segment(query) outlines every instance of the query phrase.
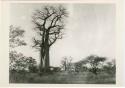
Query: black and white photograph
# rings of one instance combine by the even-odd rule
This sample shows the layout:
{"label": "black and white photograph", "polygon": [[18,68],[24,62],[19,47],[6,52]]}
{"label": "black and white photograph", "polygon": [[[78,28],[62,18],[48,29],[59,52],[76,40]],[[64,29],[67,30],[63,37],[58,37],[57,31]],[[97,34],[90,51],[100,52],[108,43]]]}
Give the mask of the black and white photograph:
{"label": "black and white photograph", "polygon": [[116,52],[115,54],[116,48],[116,18],[116,5],[111,3],[101,3],[103,4],[89,3],[10,3],[9,14],[10,20],[8,29],[9,31],[9,83],[11,84],[15,83],[17,84],[21,83],[30,84],[30,83],[35,84],[116,84]]}

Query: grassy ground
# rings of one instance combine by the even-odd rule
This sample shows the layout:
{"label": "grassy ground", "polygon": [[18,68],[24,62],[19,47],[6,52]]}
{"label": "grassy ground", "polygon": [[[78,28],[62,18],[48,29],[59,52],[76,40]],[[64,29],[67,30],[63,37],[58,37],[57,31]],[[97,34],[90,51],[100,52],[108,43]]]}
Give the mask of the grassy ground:
{"label": "grassy ground", "polygon": [[57,84],[115,84],[115,76],[109,74],[102,72],[104,73],[100,73],[97,75],[95,75],[89,72],[78,72],[80,73],[72,72],[56,72],[49,74],[44,74],[41,76],[37,73],[22,73],[12,72],[14,73],[10,73],[10,80],[9,78],[10,83],[37,83],[50,84],[54,84],[52,83]]}

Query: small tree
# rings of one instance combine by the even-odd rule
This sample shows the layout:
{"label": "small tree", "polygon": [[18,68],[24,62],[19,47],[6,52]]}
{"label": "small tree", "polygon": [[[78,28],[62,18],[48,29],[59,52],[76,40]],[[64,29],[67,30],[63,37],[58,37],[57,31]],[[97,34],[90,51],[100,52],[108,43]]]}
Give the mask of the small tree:
{"label": "small tree", "polygon": [[66,57],[65,56],[61,62],[62,66],[65,71],[70,71],[71,69],[72,61],[72,57],[68,58]]}
{"label": "small tree", "polygon": [[27,62],[28,66],[28,70],[31,72],[37,72],[38,71],[37,64],[35,59],[31,57],[28,57]]}
{"label": "small tree", "polygon": [[67,68],[67,58],[65,56],[61,62],[62,67],[66,72]]}
{"label": "small tree", "polygon": [[12,71],[17,71],[21,69],[19,66],[20,64],[20,60],[24,57],[23,54],[19,53],[18,53],[15,51],[10,51],[9,54],[10,61],[9,62],[9,69],[10,71],[14,70]]}
{"label": "small tree", "polygon": [[101,69],[101,67],[106,59],[105,57],[101,57],[94,55],[90,55],[92,56],[88,56],[86,59],[87,65],[89,69],[90,67],[90,71],[95,74],[97,75],[97,72],[100,67]]}
{"label": "small tree", "polygon": [[16,51],[12,51],[12,53],[10,53],[10,59],[11,57],[10,65],[11,66],[9,66],[11,71],[18,71],[16,72],[24,71],[28,71],[29,70],[31,72],[35,72],[36,70],[36,60],[31,57],[27,57],[23,56],[23,54],[15,52]]}
{"label": "small tree", "polygon": [[25,31],[23,30],[19,27],[14,27],[12,24],[9,28],[9,60],[10,58],[9,63],[9,69],[12,70],[13,68],[13,70],[17,68],[18,67],[14,67],[16,66],[15,63],[17,64],[17,62],[19,66],[19,62],[17,60],[20,58],[24,57],[22,53],[18,53],[14,50],[12,50],[16,47],[21,46],[25,46],[26,44],[24,40],[20,38],[24,37],[23,36]]}

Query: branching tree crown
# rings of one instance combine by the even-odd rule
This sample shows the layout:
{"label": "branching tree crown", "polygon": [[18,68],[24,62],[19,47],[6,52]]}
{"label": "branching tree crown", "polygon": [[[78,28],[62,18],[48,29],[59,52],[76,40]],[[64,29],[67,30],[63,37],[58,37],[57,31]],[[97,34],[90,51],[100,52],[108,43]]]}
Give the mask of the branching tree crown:
{"label": "branching tree crown", "polygon": [[37,31],[37,33],[43,38],[37,39],[33,38],[35,45],[33,46],[37,46],[39,47],[43,46],[43,44],[45,41],[48,36],[48,40],[47,40],[49,43],[48,42],[49,46],[50,46],[55,43],[57,39],[61,39],[63,34],[62,29],[64,29],[64,18],[67,17],[67,13],[66,9],[62,6],[55,7],[53,6],[45,6],[40,10],[36,10],[32,17],[33,23],[35,24],[35,28]]}

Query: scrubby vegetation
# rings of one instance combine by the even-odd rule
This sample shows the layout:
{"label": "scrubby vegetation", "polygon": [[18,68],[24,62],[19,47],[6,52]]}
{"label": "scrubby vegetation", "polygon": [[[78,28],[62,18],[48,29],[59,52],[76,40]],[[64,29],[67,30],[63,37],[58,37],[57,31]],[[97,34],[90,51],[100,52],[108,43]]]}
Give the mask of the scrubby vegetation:
{"label": "scrubby vegetation", "polygon": [[[91,64],[92,62],[91,63],[85,60],[89,60],[87,56],[87,58],[75,63],[71,63],[71,62],[63,64],[63,65],[67,67],[67,69],[63,69],[63,67],[61,71],[61,67],[51,67],[50,71],[49,72],[45,72],[41,73],[38,69],[36,65],[36,67],[34,66],[31,67],[26,70],[21,70],[20,68],[20,71],[14,70],[10,70],[10,82],[13,83],[51,83],[49,84],[53,83],[68,84],[114,84],[116,83],[115,78],[115,65],[116,67],[114,60],[106,62],[106,59],[102,66],[102,63],[101,66],[99,64],[96,68],[96,74],[94,70],[93,72],[93,66],[92,68],[87,64]],[[67,59],[63,60],[64,61]],[[92,55],[91,57],[93,57]],[[79,66],[78,64],[79,62]],[[21,66],[23,66],[22,64]]]}

